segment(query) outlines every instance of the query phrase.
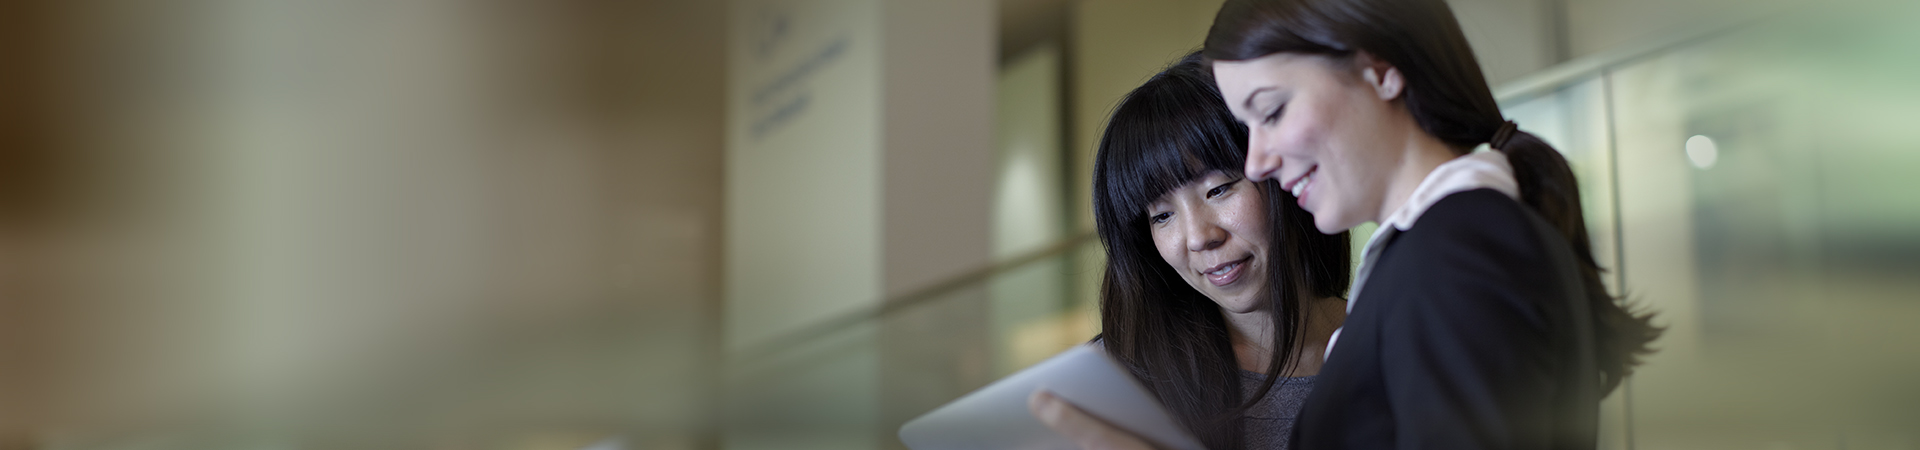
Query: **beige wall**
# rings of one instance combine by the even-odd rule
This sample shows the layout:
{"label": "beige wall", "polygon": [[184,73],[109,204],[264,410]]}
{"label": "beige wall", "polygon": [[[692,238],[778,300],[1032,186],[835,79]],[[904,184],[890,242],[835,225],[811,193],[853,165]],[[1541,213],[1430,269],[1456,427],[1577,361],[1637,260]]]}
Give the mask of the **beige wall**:
{"label": "beige wall", "polygon": [[31,330],[10,329],[0,350],[35,370],[25,389],[40,397],[0,427],[0,447],[104,448],[413,447],[537,448],[628,433],[635,442],[693,442],[709,400],[719,284],[723,9],[710,2],[195,2],[32,2],[42,34],[7,42],[46,53],[29,66],[48,75],[44,101],[27,112],[45,125],[24,151],[58,160],[30,192],[50,208],[16,210],[30,227],[7,236],[10,267],[33,267],[32,284],[0,301],[35,318]]}
{"label": "beige wall", "polygon": [[1071,105],[1072,122],[1070,143],[1074,164],[1071,181],[1075,229],[1093,230],[1091,202],[1092,167],[1099,137],[1112,110],[1121,97],[1169,63],[1200,46],[1222,1],[1216,0],[1105,0],[1077,2],[1072,12],[1070,45]]}
{"label": "beige wall", "polygon": [[784,333],[874,304],[883,293],[884,100],[883,41],[879,0],[736,1],[729,5],[727,185],[728,228],[726,234],[726,339],[729,350],[764,342]]}
{"label": "beige wall", "polygon": [[984,289],[964,289],[926,309],[940,314],[903,315],[827,330],[824,338],[809,341],[793,336],[879,307],[883,301],[909,296],[990,264],[994,160],[994,79],[997,57],[994,3],[932,0],[744,0],[731,2],[729,98],[727,277],[727,347],[742,374],[805,350],[791,348],[762,359],[758,350],[795,342],[833,348],[831,356],[803,357],[802,367],[769,369],[781,374],[779,381],[743,382],[741,396],[765,407],[745,407],[725,438],[728,448],[870,448],[897,445],[892,430],[907,419],[984,380],[985,366],[947,357],[984,347]]}
{"label": "beige wall", "polygon": [[884,41],[883,140],[885,293],[897,296],[987,265],[991,254],[991,203],[994,174],[994,105],[997,53],[993,3],[943,0],[889,0],[883,4]]}
{"label": "beige wall", "polygon": [[1552,15],[1556,12],[1553,3],[1561,0],[1448,0],[1450,5],[1478,59],[1489,84],[1496,87],[1503,83],[1548,67],[1559,62],[1558,48],[1559,38]]}
{"label": "beige wall", "polygon": [[1566,0],[1567,36],[1574,57],[1593,55],[1609,50],[1679,34],[1697,33],[1728,24],[1731,20],[1748,18],[1771,9],[1794,4],[1808,4],[1807,0]]}
{"label": "beige wall", "polygon": [[[923,0],[888,0],[883,3],[885,39],[884,138],[884,291],[890,297],[912,294],[971,271],[986,268],[992,257],[992,205],[996,160],[994,123],[997,50],[994,3],[981,1]],[[989,333],[985,286],[976,285],[944,295],[938,303],[888,318],[881,323],[878,338],[881,373],[881,415],[876,434],[884,448],[904,449],[896,437],[898,428],[907,421],[991,379],[984,359]]]}
{"label": "beige wall", "polygon": [[735,3],[728,178],[728,346],[747,346],[811,324],[873,306],[885,296],[904,294],[983,266],[989,262],[993,150],[994,15],[990,4],[929,1],[820,0],[816,1],[744,1]]}

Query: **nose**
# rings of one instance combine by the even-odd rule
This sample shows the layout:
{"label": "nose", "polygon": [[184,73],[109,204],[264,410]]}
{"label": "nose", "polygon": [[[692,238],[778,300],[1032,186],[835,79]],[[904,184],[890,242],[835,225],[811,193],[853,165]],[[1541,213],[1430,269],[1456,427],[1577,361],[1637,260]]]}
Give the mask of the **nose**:
{"label": "nose", "polygon": [[1249,141],[1247,147],[1246,163],[1243,171],[1250,181],[1259,181],[1271,179],[1276,175],[1282,164],[1282,159],[1276,151],[1271,150],[1268,143],[1272,137],[1258,125],[1249,128]]}
{"label": "nose", "polygon": [[1214,217],[1205,213],[1198,214],[1183,214],[1182,227],[1184,234],[1186,248],[1192,252],[1198,252],[1210,250],[1220,247],[1227,237],[1226,231],[1215,223]]}

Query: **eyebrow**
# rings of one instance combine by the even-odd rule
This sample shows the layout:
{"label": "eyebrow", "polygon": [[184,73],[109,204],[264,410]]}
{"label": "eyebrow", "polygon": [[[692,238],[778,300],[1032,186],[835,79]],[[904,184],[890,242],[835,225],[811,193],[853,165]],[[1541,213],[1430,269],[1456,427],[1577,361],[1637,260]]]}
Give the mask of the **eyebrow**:
{"label": "eyebrow", "polygon": [[1276,90],[1275,87],[1264,87],[1258,88],[1248,94],[1243,103],[1245,109],[1250,110],[1255,109],[1252,101],[1262,93]]}

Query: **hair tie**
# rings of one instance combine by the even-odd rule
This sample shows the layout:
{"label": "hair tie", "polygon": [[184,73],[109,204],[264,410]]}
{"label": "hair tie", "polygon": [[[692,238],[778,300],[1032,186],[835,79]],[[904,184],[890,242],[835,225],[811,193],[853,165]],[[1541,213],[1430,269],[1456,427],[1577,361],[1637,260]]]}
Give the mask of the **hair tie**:
{"label": "hair tie", "polygon": [[1517,124],[1510,120],[1504,122],[1493,135],[1488,142],[1492,148],[1504,150],[1514,134],[1517,130]]}

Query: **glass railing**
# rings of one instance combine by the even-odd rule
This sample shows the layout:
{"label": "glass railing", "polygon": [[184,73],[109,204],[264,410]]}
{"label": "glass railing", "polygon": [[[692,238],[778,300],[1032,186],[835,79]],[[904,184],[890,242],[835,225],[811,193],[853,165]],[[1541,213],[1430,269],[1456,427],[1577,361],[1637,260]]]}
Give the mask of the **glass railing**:
{"label": "glass railing", "polygon": [[726,449],[829,449],[902,448],[894,432],[906,421],[988,383],[1092,338],[1098,325],[1093,301],[1104,261],[1097,239],[1082,235],[929,288],[882,301],[875,306],[735,353],[727,362],[722,437]]}
{"label": "glass railing", "polygon": [[1920,86],[1920,34],[1910,27],[1920,12],[1908,5],[1830,7],[1804,10],[1710,32],[1531,82],[1504,95],[1504,108],[1517,122],[1564,150],[1580,177],[1598,255],[1616,291],[1657,316],[1667,331],[1637,375],[1605,404],[1603,448],[1913,448],[1920,443],[1920,346],[1920,239],[1920,126]]}

